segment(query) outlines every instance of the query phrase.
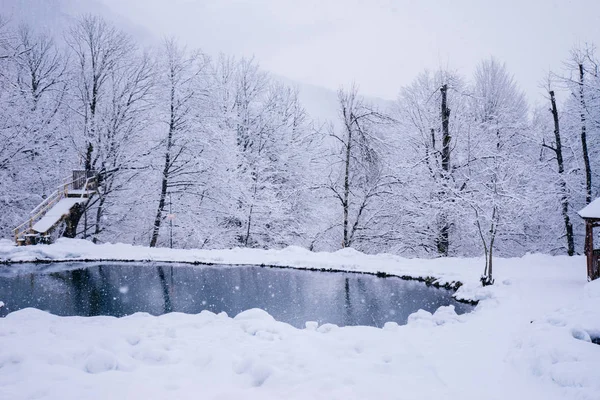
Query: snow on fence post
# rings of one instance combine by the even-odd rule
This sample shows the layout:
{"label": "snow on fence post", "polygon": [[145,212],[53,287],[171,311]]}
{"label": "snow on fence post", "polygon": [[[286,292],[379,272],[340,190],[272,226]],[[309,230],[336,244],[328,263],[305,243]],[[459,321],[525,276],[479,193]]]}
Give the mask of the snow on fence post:
{"label": "snow on fence post", "polygon": [[600,198],[593,201],[577,213],[585,220],[586,231],[585,232],[585,245],[584,250],[586,254],[587,268],[587,273],[588,281],[591,281],[600,278],[600,268],[599,264],[600,256],[600,249],[594,250],[593,233],[595,227],[600,227]]}

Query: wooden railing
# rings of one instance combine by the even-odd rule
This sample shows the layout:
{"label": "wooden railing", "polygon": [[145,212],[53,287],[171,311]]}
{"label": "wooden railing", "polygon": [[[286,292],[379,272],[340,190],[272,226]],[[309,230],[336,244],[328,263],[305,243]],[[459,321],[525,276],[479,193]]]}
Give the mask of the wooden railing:
{"label": "wooden railing", "polygon": [[[60,186],[40,204],[31,211],[29,219],[14,229],[14,234],[15,242],[18,244],[25,239],[25,235],[34,233],[32,229],[34,224],[38,222],[44,215],[62,199],[68,197],[69,191],[82,189],[87,190],[91,183],[96,181],[96,176],[94,171],[83,171],[85,175],[77,174],[81,171],[73,171],[73,179],[69,178],[65,178]],[[81,192],[80,197],[83,199],[85,192]],[[93,189],[95,190],[95,184]]]}
{"label": "wooden railing", "polygon": [[74,170],[72,180],[73,185],[73,189],[78,190],[83,189],[87,189],[90,182],[95,181],[97,177],[97,171],[93,170]]}

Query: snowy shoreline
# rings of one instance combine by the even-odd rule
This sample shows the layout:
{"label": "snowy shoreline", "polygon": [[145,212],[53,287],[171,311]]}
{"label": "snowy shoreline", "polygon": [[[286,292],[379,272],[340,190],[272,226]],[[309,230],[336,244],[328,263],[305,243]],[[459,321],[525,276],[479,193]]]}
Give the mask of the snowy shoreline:
{"label": "snowy shoreline", "polygon": [[[391,254],[370,255],[349,248],[332,252],[313,252],[303,248],[292,246],[278,250],[269,250],[242,248],[208,250],[198,249],[184,249],[152,248],[119,243],[94,244],[85,240],[64,238],[51,245],[24,246],[16,247],[12,241],[0,240],[0,264],[83,262],[148,262],[177,263],[193,265],[214,265],[246,266],[251,265],[278,268],[288,268],[313,271],[368,274],[383,277],[395,277],[406,280],[416,280],[435,287],[455,290],[453,297],[458,301],[475,304],[481,300],[495,296],[494,286],[482,287],[479,280],[485,262],[482,257],[466,258],[458,258],[410,259]],[[530,254],[517,258],[495,258],[495,278],[498,283],[509,282],[514,278],[535,276],[546,273],[544,265],[557,263],[584,264],[583,257],[550,256],[541,254]],[[580,268],[581,276],[585,278],[585,270]],[[524,264],[528,264],[528,268],[520,268]]]}
{"label": "snowy shoreline", "polygon": [[338,273],[354,273],[372,275],[380,277],[391,277],[422,282],[430,286],[456,291],[453,296],[459,301],[476,305],[480,299],[489,297],[492,293],[489,289],[480,287],[479,279],[484,261],[480,258],[409,259],[390,254],[367,255],[350,248],[333,252],[314,252],[294,246],[279,250],[270,250],[239,248],[218,250],[154,248],[124,244],[103,244],[97,245],[85,240],[69,239],[59,239],[56,244],[18,247],[8,240],[0,240],[0,265],[32,263],[95,262],[153,262],[216,266],[220,265],[237,266],[258,266],[270,268],[288,268],[301,270]]}

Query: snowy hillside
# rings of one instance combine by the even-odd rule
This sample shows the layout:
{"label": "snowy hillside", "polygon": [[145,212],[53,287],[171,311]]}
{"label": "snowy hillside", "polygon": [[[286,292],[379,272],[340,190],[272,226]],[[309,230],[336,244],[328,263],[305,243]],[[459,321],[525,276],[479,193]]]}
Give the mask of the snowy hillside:
{"label": "snowy hillside", "polygon": [[[274,75],[275,79],[287,85],[298,88],[299,92],[299,97],[309,116],[314,119],[317,126],[324,124],[331,124],[339,129],[341,122],[339,117],[340,113],[339,107],[338,94],[336,91],[326,88],[296,81],[282,76]],[[365,96],[365,100],[381,111],[385,112],[389,112],[395,105],[393,101]]]}
{"label": "snowy hillside", "polygon": [[48,32],[54,35],[62,36],[66,27],[77,17],[87,14],[94,14],[110,20],[117,26],[126,31],[144,43],[149,44],[156,40],[153,35],[143,28],[136,25],[129,20],[115,13],[100,0],[88,0],[84,1],[76,0],[0,0],[0,13],[12,23],[17,24],[25,23],[33,26],[38,30]]}

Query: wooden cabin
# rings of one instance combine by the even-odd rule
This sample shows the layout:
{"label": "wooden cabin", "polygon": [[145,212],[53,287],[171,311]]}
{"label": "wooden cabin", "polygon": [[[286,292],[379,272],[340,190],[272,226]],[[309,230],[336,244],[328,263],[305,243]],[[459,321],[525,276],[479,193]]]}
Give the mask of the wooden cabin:
{"label": "wooden cabin", "polygon": [[600,278],[600,267],[599,263],[600,259],[600,249],[594,249],[594,228],[600,227],[600,198],[597,198],[577,213],[585,220],[586,231],[585,238],[585,252],[587,260],[587,275],[589,281]]}

